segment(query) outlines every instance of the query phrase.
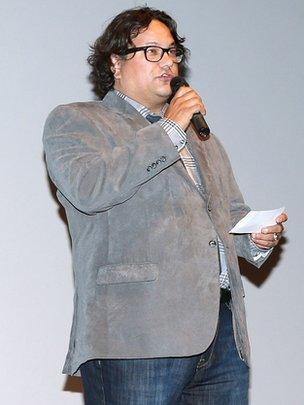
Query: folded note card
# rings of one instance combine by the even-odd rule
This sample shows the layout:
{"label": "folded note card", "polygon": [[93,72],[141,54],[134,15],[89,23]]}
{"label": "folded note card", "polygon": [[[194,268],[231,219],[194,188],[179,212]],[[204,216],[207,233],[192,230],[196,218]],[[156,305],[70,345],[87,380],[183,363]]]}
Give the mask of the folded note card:
{"label": "folded note card", "polygon": [[246,233],[259,233],[263,227],[271,226],[276,224],[275,218],[285,211],[285,206],[277,209],[265,211],[251,211],[236,224],[228,233],[235,233],[239,234]]}

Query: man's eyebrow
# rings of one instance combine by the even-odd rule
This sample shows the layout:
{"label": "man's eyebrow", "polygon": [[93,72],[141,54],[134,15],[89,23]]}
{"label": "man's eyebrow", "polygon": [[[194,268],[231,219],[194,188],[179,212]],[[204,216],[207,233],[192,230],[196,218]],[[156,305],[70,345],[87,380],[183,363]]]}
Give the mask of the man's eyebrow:
{"label": "man's eyebrow", "polygon": [[[154,41],[149,41],[144,43],[146,44],[144,45],[148,46],[151,45],[160,46],[162,45],[158,42]],[[176,46],[175,42],[173,41],[168,47]]]}

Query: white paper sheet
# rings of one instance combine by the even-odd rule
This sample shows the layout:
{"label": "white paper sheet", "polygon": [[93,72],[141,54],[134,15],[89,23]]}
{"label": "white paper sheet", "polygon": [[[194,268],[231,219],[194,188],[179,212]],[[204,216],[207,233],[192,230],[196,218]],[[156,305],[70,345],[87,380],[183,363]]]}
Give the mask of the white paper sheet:
{"label": "white paper sheet", "polygon": [[277,209],[265,211],[251,211],[236,224],[228,233],[236,233],[240,234],[245,233],[259,233],[263,227],[271,226],[276,224],[275,218],[285,211],[285,206]]}

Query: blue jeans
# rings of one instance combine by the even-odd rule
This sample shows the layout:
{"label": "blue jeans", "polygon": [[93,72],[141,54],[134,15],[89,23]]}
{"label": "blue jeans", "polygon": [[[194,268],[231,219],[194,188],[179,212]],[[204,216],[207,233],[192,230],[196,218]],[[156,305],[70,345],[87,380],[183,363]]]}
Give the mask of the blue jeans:
{"label": "blue jeans", "polygon": [[91,360],[83,364],[80,369],[83,381],[85,405],[170,405],[181,404],[226,405],[248,405],[249,371],[247,365],[240,359],[235,346],[232,327],[232,316],[228,303],[221,303],[218,328],[214,341],[204,353],[190,357],[170,358],[136,359],[113,359]]}

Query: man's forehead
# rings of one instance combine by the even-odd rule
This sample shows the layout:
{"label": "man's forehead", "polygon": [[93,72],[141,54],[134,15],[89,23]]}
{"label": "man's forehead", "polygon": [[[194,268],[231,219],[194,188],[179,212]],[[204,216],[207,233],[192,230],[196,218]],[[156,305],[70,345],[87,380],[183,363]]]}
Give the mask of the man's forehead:
{"label": "man's forehead", "polygon": [[165,44],[166,46],[170,46],[176,44],[169,28],[165,24],[158,20],[152,20],[150,24],[145,29],[141,30],[138,34],[132,38],[132,42],[136,42],[136,43],[140,42],[145,45],[158,45]]}

